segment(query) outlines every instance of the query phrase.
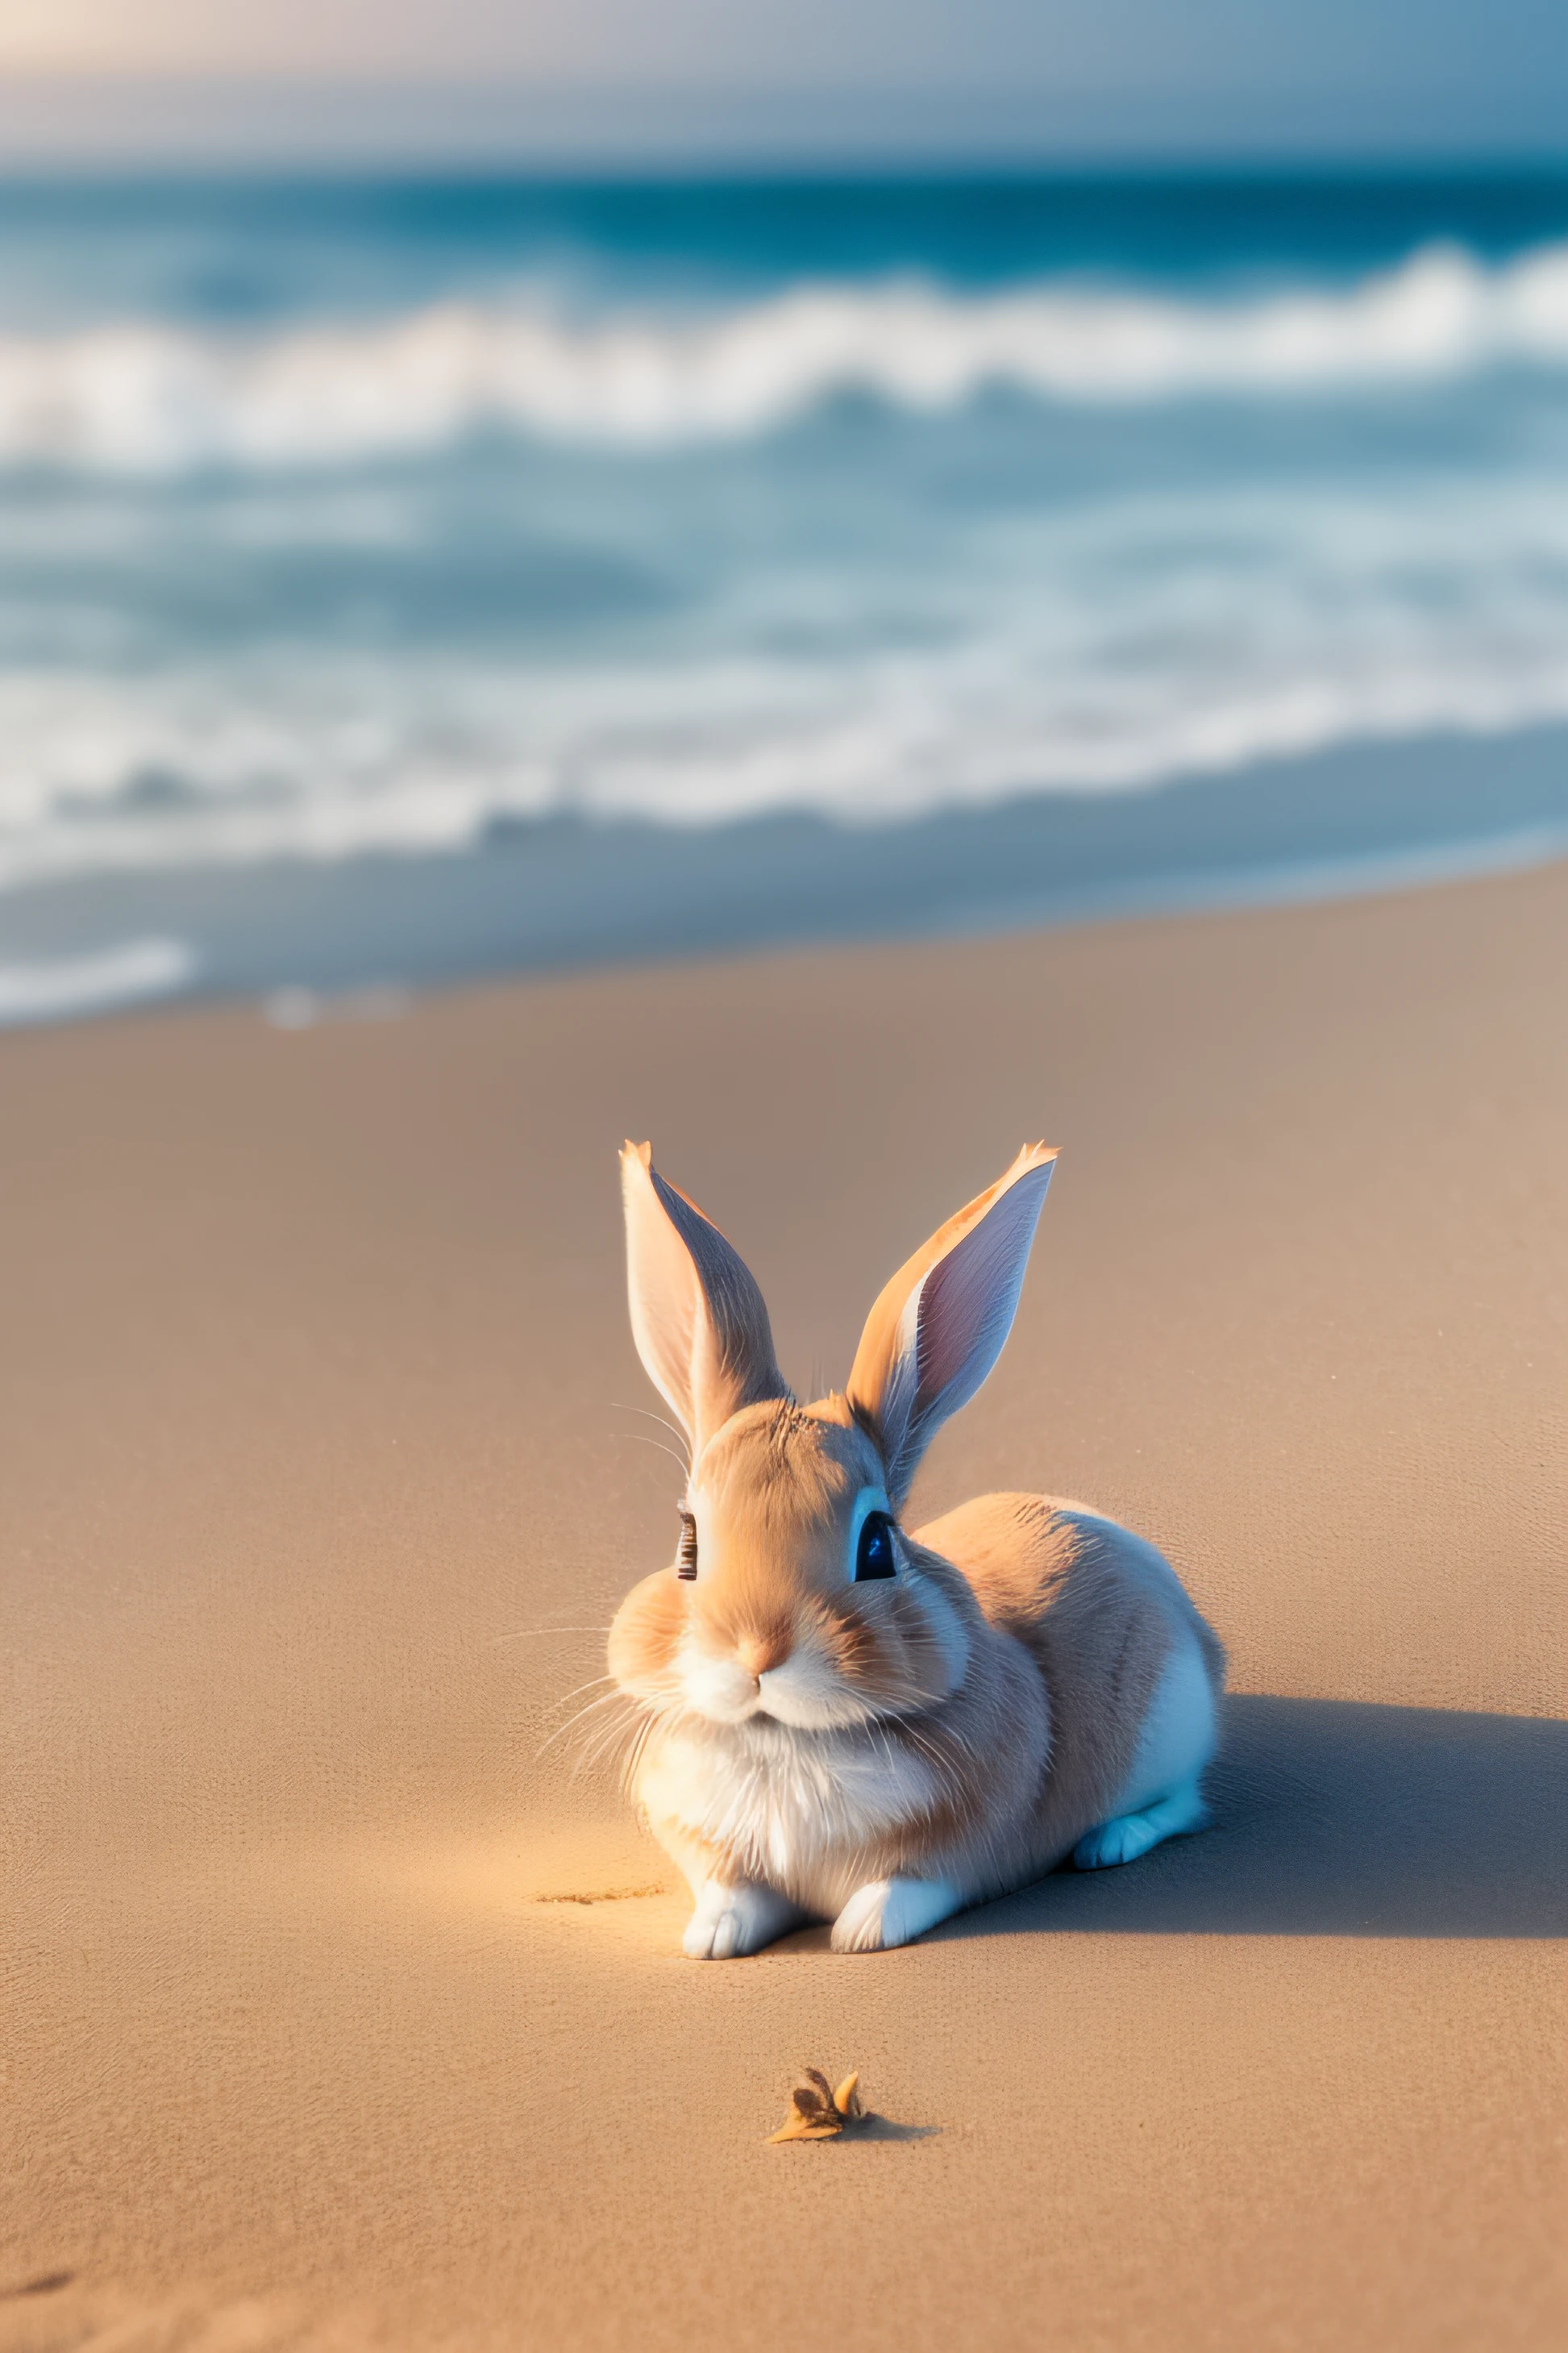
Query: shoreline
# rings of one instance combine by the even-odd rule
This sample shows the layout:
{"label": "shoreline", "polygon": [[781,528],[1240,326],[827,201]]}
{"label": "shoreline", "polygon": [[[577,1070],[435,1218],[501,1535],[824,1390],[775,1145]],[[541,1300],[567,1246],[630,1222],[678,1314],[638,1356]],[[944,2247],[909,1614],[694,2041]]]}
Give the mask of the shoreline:
{"label": "shoreline", "polygon": [[141,1002],[213,1001],[292,989],[317,995],[444,987],[477,980],[832,943],[973,937],[1139,917],[1342,898],[1539,865],[1568,852],[1568,727],[1497,737],[1446,737],[1363,745],[1118,793],[1038,796],[871,828],[796,814],[696,828],[563,818],[493,828],[479,848],[419,857],[377,851],[341,860],[134,873],[28,886],[0,895],[0,1023],[80,1017]]}

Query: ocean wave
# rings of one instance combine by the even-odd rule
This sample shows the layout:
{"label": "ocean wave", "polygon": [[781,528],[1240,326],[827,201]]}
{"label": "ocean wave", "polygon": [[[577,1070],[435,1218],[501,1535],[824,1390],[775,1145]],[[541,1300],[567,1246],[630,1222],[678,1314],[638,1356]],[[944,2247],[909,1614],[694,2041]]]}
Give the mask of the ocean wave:
{"label": "ocean wave", "polygon": [[331,466],[433,451],[476,432],[500,430],[550,440],[645,451],[766,435],[838,396],[859,394],[915,413],[952,409],[991,389],[1060,403],[1130,405],[1193,396],[1304,396],[1361,386],[1422,385],[1502,366],[1568,368],[1568,245],[1552,246],[1489,268],[1459,248],[1427,248],[1394,269],[1343,289],[1284,290],[1222,302],[1053,282],[984,295],[915,281],[805,284],[718,313],[576,317],[538,300],[499,308],[451,303],[375,322],[296,327],[253,339],[137,321],[68,333],[0,336],[0,468],[58,467],[168,477],[212,466],[263,470]]}
{"label": "ocean wave", "polygon": [[68,1018],[142,1002],[179,992],[188,987],[197,972],[197,959],[187,943],[154,936],[79,956],[0,962],[0,1028]]}
{"label": "ocean wave", "polygon": [[[321,711],[321,696],[279,698],[215,727],[207,692],[136,694],[104,681],[62,678],[56,708],[35,711],[31,737],[11,734],[0,796],[0,892],[92,876],[293,860],[325,864],[365,855],[441,856],[472,850],[497,828],[565,818],[699,828],[794,811],[870,828],[1036,794],[1112,793],[1331,751],[1341,745],[1448,734],[1496,736],[1568,721],[1568,656],[1560,644],[1503,671],[1483,659],[1398,659],[1347,674],[1313,667],[1185,696],[1150,684],[1125,692],[1113,722],[1109,694],[1071,713],[999,682],[992,662],[955,656],[916,677],[894,665],[852,666],[807,692],[788,681],[708,677],[705,716],[678,729],[651,719],[652,696],[632,680],[584,681],[580,707],[541,717],[489,681],[459,754],[445,720],[432,728],[414,701],[384,721],[374,753],[354,750],[350,720]],[[92,738],[93,772],[69,766],[86,725]],[[0,971],[0,1018],[7,997],[31,986]]]}

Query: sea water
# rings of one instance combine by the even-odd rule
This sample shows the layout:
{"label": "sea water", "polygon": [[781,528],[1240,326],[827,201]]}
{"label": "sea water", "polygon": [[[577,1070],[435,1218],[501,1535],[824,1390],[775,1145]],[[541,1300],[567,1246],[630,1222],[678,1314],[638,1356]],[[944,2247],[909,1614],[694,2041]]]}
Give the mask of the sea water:
{"label": "sea water", "polygon": [[[1493,744],[1568,721],[1568,179],[1382,176],[609,185],[152,181],[0,187],[0,1015],[69,1009],[163,989],[307,976],[365,875],[449,865],[416,905],[406,873],[339,976],[461,965],[468,917],[450,866],[510,907],[480,960],[521,963],[731,935],[693,899],[673,942],[637,925],[637,871],[722,838],[742,879],[790,822],[814,824],[810,871],[844,851],[856,876],[827,927],[875,927],[877,848],[989,813],[1132,804],[1194,779],[1258,778],[1258,791],[1321,797],[1324,758],[1400,743]],[[1055,835],[1000,853],[1007,905],[1051,889]],[[595,928],[595,842],[645,845],[608,893],[627,923]],[[1568,814],[1556,753],[1526,797],[1537,838]],[[1478,766],[1459,837],[1508,835]],[[1405,788],[1395,832],[1422,848],[1421,792]],[[226,971],[222,939],[247,923],[247,964]],[[562,828],[587,847],[559,890]]]}

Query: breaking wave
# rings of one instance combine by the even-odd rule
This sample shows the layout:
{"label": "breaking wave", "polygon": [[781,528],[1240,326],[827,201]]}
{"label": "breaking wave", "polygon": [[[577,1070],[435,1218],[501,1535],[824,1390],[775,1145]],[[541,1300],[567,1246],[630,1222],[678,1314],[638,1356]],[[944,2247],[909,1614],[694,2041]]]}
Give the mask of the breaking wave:
{"label": "breaking wave", "polygon": [[437,449],[475,432],[499,431],[583,445],[647,450],[764,436],[838,396],[859,395],[914,412],[951,410],[991,389],[1068,404],[1147,404],[1194,396],[1307,396],[1344,387],[1408,386],[1501,367],[1568,368],[1568,245],[1553,245],[1489,268],[1458,248],[1433,247],[1351,287],[1203,301],[1051,281],[1005,292],[967,293],[912,280],[806,284],[718,312],[576,315],[537,298],[503,307],[449,303],[377,322],[297,326],[250,338],[163,323],[131,322],[70,332],[0,336],[0,465],[174,476],[210,467],[268,470],[338,465]]}
{"label": "breaking wave", "polygon": [[[1101,676],[1074,699],[1031,689],[1023,662],[1005,679],[984,648],[954,649],[914,670],[872,661],[811,682],[779,672],[703,670],[689,679],[691,715],[674,721],[655,678],[598,672],[545,710],[528,688],[474,679],[459,757],[428,678],[415,669],[399,694],[384,688],[380,739],[367,749],[354,740],[363,680],[321,675],[222,717],[208,681],[170,681],[153,690],[69,674],[39,698],[0,766],[0,892],[86,876],[290,860],[326,864],[371,853],[424,857],[473,849],[494,828],[563,817],[701,827],[794,810],[872,827],[955,807],[984,807],[1028,792],[1106,793],[1323,752],[1341,744],[1452,733],[1486,737],[1568,721],[1568,653],[1544,631],[1504,663],[1450,641],[1380,647],[1358,670],[1328,653],[1284,670],[1224,682]],[[0,970],[0,1011],[33,984]],[[84,710],[90,721],[91,766],[79,758]]]}
{"label": "breaking wave", "polygon": [[175,994],[188,987],[197,970],[197,957],[186,943],[154,936],[75,957],[0,961],[0,1027],[21,1026],[101,1012]]}

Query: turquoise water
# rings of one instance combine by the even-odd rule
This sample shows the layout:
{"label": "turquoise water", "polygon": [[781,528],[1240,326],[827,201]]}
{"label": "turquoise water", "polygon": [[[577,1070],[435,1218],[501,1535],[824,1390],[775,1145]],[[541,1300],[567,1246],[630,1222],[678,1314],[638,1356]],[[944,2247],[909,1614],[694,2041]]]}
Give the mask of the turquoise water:
{"label": "turquoise water", "polygon": [[[24,960],[124,955],[153,877],[179,878],[180,907],[265,871],[283,958],[289,880],[371,860],[512,858],[541,825],[717,829],[799,817],[838,828],[905,828],[1049,797],[1128,797],[1286,764],[1306,794],[1324,756],[1436,738],[1485,744],[1568,721],[1568,180],[1378,177],[1359,180],[1167,179],[781,185],[65,185],[0,188],[0,1013]],[[212,947],[169,939],[100,995],[197,984]],[[376,939],[377,966],[398,967],[396,932]]]}

